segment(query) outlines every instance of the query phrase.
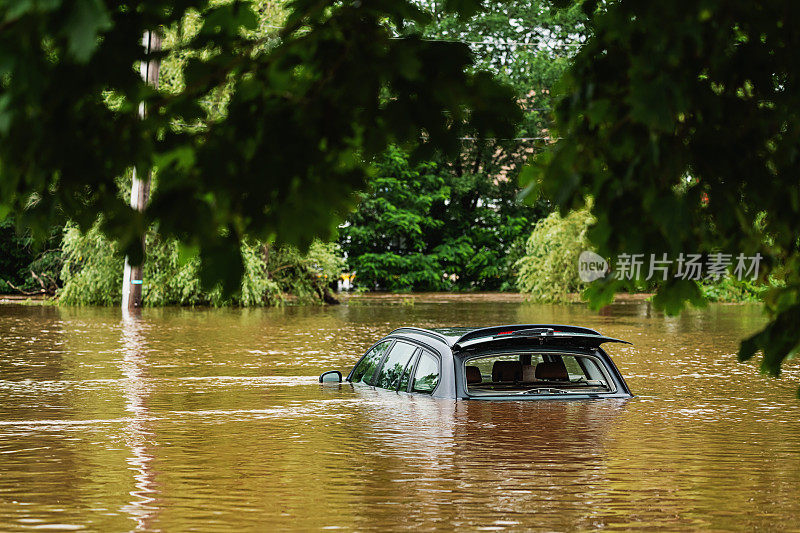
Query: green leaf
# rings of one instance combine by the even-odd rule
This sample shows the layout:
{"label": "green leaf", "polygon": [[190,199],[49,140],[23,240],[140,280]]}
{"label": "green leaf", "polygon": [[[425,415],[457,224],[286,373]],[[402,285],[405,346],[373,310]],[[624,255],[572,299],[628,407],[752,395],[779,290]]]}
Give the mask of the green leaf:
{"label": "green leaf", "polygon": [[200,247],[200,257],[201,261],[200,274],[201,283],[206,290],[210,290],[219,284],[225,296],[233,295],[240,289],[241,277],[244,269],[242,255],[240,249],[240,243],[229,229],[228,235],[219,237],[213,240],[203,243]]}
{"label": "green leaf", "polygon": [[200,35],[213,35],[218,34],[237,35],[241,29],[250,30],[256,29],[258,25],[258,19],[251,6],[250,2],[236,1],[231,3],[209,9],[204,13],[203,24],[200,31]]}
{"label": "green leaf", "polygon": [[15,65],[16,61],[15,56],[7,51],[0,50],[0,76],[4,75],[12,71]]}
{"label": "green leaf", "polygon": [[200,253],[200,248],[196,245],[189,245],[181,243],[178,247],[178,262],[181,267],[187,264],[198,257]]}
{"label": "green leaf", "polygon": [[458,14],[461,17],[465,19],[471,17],[481,9],[483,3],[479,0],[445,0],[444,5],[445,10],[449,12]]}
{"label": "green leaf", "polygon": [[763,357],[760,368],[763,373],[776,377],[780,375],[782,363],[787,359],[792,357],[800,351],[800,329],[796,327],[800,320],[800,304],[790,307],[777,314],[761,331],[749,337],[741,342],[738,357],[739,361],[746,361],[752,358],[759,351],[763,352]]}
{"label": "green leaf", "polygon": [[705,307],[707,303],[696,281],[685,279],[673,279],[667,281],[664,286],[660,287],[653,299],[653,303],[656,308],[663,310],[666,314],[671,316],[679,314],[685,306],[687,301],[696,307]]}
{"label": "green leaf", "polygon": [[98,35],[112,27],[112,21],[102,0],[75,0],[73,8],[64,25],[64,31],[67,37],[68,51],[78,62],[83,63],[87,62],[94,52],[98,44]]}
{"label": "green leaf", "polygon": [[0,94],[0,135],[5,135],[9,133],[12,121],[12,113],[8,108],[11,101],[11,94],[7,93],[3,94]]}
{"label": "green leaf", "polygon": [[62,0],[12,0],[8,3],[11,4],[7,9],[5,19],[7,22],[18,18],[31,12],[45,12],[52,11],[60,7]]}

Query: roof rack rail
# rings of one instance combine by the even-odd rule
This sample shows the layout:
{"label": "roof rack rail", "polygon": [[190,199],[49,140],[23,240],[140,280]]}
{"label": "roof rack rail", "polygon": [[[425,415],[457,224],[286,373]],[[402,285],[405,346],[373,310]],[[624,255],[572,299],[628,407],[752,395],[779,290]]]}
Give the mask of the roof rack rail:
{"label": "roof rack rail", "polygon": [[469,332],[461,336],[452,346],[459,345],[466,341],[478,338],[493,336],[502,333],[511,333],[517,331],[533,329],[549,329],[555,332],[566,333],[577,333],[595,335],[601,335],[598,331],[588,328],[577,326],[550,324],[517,324],[513,325],[496,326],[477,329]]}
{"label": "roof rack rail", "polygon": [[405,332],[409,333],[413,333],[423,335],[434,338],[440,341],[449,346],[450,345],[447,338],[443,335],[437,333],[423,328],[411,327],[402,327],[394,330],[389,333],[389,335]]}

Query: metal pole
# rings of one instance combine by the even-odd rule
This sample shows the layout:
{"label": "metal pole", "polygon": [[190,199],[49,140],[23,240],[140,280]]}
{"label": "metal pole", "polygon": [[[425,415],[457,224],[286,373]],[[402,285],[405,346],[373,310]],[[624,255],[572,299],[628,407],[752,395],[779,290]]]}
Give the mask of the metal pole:
{"label": "metal pole", "polygon": [[[142,289],[143,278],[142,273],[142,266],[131,266],[126,255],[125,261],[122,292],[122,310],[135,309],[141,307]],[[153,87],[158,87],[159,67],[159,61],[149,59],[151,53],[161,50],[161,38],[156,32],[146,31],[143,37],[143,45],[146,49],[148,59],[142,62],[140,68],[142,78]],[[139,179],[134,167],[130,201],[131,207],[143,213],[149,198],[151,173],[149,169],[143,179]],[[139,112],[141,118],[145,117],[145,105],[141,102]],[[143,235],[142,242],[142,248],[144,253],[145,243]]]}

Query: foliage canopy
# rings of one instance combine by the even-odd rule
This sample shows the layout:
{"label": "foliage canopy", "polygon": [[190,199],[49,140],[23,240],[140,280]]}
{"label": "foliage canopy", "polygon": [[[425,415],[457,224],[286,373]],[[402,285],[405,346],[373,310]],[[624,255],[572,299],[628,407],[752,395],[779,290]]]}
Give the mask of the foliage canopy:
{"label": "foliage canopy", "polygon": [[[622,0],[605,4],[594,12],[588,24],[590,36],[568,71],[557,110],[559,140],[553,150],[543,155],[528,176],[530,190],[540,190],[563,210],[583,206],[587,197],[593,197],[597,222],[588,235],[600,253],[610,258],[620,253],[666,254],[723,252],[765,256],[760,273],[762,281],[772,274],[781,283],[764,298],[771,320],[764,330],[742,342],[739,357],[748,360],[760,349],[763,353],[762,370],[777,376],[782,361],[800,350],[800,251],[797,230],[800,225],[800,89],[800,34],[795,27],[800,15],[799,3],[779,0],[727,0],[652,2]],[[654,303],[671,314],[679,311],[687,301],[702,305],[703,298],[696,282],[672,278],[660,287]],[[610,278],[590,285],[589,294],[596,307],[633,282]],[[588,1],[589,12],[598,4]]]}
{"label": "foliage canopy", "polygon": [[[288,5],[287,19],[276,40],[253,32],[259,23],[250,2],[195,0],[24,0],[0,4],[0,218],[13,210],[20,223],[44,231],[66,217],[87,231],[103,213],[103,229],[136,264],[142,260],[141,237],[153,223],[163,237],[199,248],[202,278],[208,284],[221,280],[228,291],[237,288],[241,275],[240,244],[250,238],[308,245],[315,235],[327,236],[355,201],[352,192],[364,185],[368,162],[392,143],[416,147],[420,153],[457,150],[461,134],[511,136],[520,114],[511,90],[475,68],[466,44],[424,41],[408,27],[423,28],[431,17],[412,2],[372,0],[344,3],[326,0],[295,0]],[[147,57],[141,43],[144,30],[176,30],[183,37],[158,57],[181,56],[179,90],[162,91],[146,86],[133,66]],[[141,172],[157,166],[159,181],[150,205],[142,215],[118,197],[116,180],[134,165]],[[464,16],[479,9],[480,1],[447,2],[445,10]],[[224,114],[202,105],[225,89]],[[182,33],[184,22],[193,16],[201,18],[196,31]],[[140,102],[149,110],[144,121],[137,116]]]}

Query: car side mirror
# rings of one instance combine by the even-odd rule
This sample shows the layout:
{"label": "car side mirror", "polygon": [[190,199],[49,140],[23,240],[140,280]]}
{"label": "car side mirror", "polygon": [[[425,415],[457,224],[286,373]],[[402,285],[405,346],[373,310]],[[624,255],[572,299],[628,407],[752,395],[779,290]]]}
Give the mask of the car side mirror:
{"label": "car side mirror", "polygon": [[333,382],[340,383],[342,380],[342,375],[340,371],[336,370],[328,371],[322,373],[319,377],[319,383],[325,383]]}

